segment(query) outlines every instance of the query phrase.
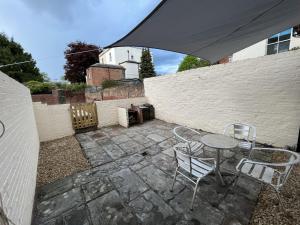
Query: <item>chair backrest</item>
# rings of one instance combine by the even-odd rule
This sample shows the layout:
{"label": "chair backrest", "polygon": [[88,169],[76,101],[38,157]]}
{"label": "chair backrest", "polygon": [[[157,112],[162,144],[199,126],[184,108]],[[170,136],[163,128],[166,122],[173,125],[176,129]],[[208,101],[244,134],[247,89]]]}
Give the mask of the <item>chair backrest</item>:
{"label": "chair backrest", "polygon": [[[186,144],[185,145],[187,149],[187,152],[191,153],[192,151],[192,147],[193,141],[192,139],[187,137],[183,137],[183,135],[184,134],[189,132],[190,134],[197,135],[200,137],[200,133],[197,131],[188,127],[182,126],[178,126],[173,129],[173,133],[178,143]],[[183,134],[179,132],[182,131]]]}
{"label": "chair backrest", "polygon": [[182,153],[180,150],[174,150],[176,162],[177,162],[177,166],[181,168],[190,174],[196,177],[197,178],[205,176],[207,173],[207,171],[210,171],[212,167],[211,165],[202,161],[198,160],[187,154]]}
{"label": "chair backrest", "polygon": [[243,139],[247,141],[252,141],[254,144],[255,146],[256,134],[256,128],[253,126],[248,124],[242,123],[234,123],[227,125],[224,130],[224,133],[225,135],[229,135],[235,138],[239,139]]}
{"label": "chair backrest", "polygon": [[[255,148],[251,150],[254,151],[263,151],[266,153],[267,151],[271,152],[270,158],[271,156],[271,162],[265,162],[265,160],[261,161],[257,161],[250,160],[251,163],[258,164],[261,166],[265,167],[269,167],[273,169],[276,171],[277,176],[278,174],[277,180],[272,179],[272,185],[278,186],[276,187],[279,188],[284,185],[284,184],[288,178],[291,171],[294,165],[300,162],[300,155],[297,153],[289,150],[277,148]],[[282,161],[280,162],[274,162],[274,160],[278,157]]]}

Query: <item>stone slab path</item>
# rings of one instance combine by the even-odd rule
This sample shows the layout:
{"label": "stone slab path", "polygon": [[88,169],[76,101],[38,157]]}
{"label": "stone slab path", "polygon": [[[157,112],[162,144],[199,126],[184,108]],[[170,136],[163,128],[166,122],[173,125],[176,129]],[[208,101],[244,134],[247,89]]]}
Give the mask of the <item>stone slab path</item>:
{"label": "stone slab path", "polygon": [[[40,225],[131,225],[139,224],[154,225],[164,224],[189,225],[248,224],[257,200],[257,196],[260,191],[260,185],[245,178],[241,178],[236,188],[231,191],[230,186],[233,180],[233,176],[225,176],[226,187],[220,187],[216,182],[214,175],[209,176],[200,182],[199,189],[195,202],[193,211],[188,210],[192,195],[192,185],[184,178],[179,176],[173,192],[169,192],[175,167],[173,156],[172,147],[176,142],[172,134],[172,130],[176,125],[157,120],[153,120],[142,125],[134,126],[128,129],[117,126],[104,128],[94,131],[75,135],[91,165],[92,169],[70,176],[45,186],[37,190],[37,197],[34,215],[33,224]],[[229,159],[223,158],[222,169],[233,170],[239,159],[243,157],[242,152],[238,151],[234,158]],[[197,135],[185,133],[190,139],[199,140]],[[206,148],[207,152],[213,156],[216,152],[212,149]],[[201,135],[207,134],[201,131]]]}

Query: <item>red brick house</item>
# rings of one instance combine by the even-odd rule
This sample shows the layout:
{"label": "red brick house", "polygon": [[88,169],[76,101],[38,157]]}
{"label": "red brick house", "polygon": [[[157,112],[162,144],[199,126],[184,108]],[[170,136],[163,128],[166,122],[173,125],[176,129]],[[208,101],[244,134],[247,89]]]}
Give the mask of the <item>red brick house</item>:
{"label": "red brick house", "polygon": [[97,63],[92,65],[87,69],[86,84],[92,86],[100,86],[104,80],[117,80],[124,79],[125,77],[125,69],[123,66],[117,65],[105,64]]}

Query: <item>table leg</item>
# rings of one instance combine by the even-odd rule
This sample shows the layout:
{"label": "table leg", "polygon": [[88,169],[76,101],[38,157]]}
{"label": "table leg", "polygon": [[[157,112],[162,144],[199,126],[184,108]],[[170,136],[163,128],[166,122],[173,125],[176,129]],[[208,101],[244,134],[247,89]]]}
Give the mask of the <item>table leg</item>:
{"label": "table leg", "polygon": [[220,149],[217,149],[217,155],[216,166],[216,170],[215,172],[217,176],[218,181],[223,187],[225,184],[220,171]]}

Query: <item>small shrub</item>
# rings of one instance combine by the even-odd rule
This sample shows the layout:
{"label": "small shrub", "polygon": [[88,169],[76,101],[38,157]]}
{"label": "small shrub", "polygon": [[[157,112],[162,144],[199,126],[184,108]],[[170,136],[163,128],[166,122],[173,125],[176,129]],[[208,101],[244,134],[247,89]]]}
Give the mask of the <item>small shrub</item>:
{"label": "small shrub", "polygon": [[53,83],[45,83],[37,81],[30,81],[25,84],[30,90],[32,95],[33,94],[51,94],[53,88],[54,90],[55,86]]}
{"label": "small shrub", "polygon": [[65,89],[73,92],[84,91],[86,87],[87,88],[89,86],[84,83],[73,83],[71,84],[67,84]]}
{"label": "small shrub", "polygon": [[102,88],[104,89],[113,87],[118,86],[120,85],[118,81],[114,80],[106,80],[102,82]]}

